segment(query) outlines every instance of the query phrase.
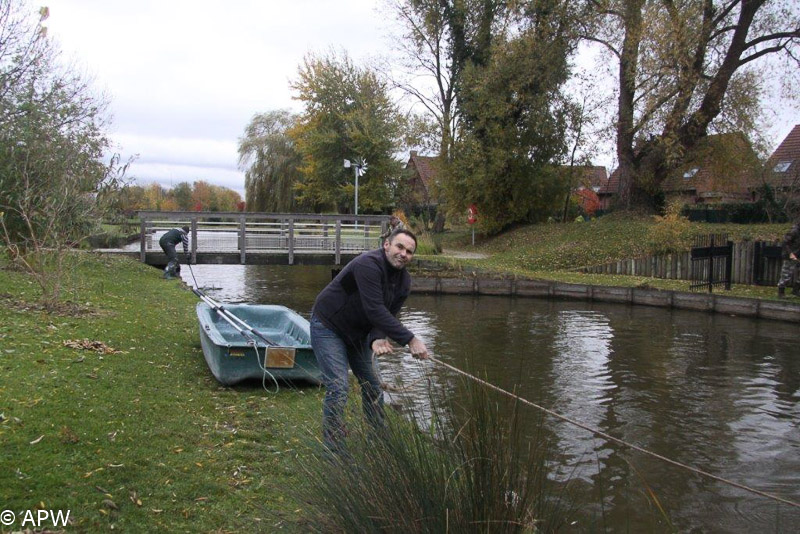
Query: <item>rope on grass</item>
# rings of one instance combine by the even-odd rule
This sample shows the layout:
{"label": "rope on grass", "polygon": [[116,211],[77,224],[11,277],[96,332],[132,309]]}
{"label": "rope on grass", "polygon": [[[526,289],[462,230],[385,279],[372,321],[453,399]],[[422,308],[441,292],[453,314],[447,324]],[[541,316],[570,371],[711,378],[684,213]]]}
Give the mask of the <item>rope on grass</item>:
{"label": "rope on grass", "polygon": [[800,508],[800,503],[741,484],[674,460],[620,439],[594,428],[565,416],[518,396],[440,360],[430,357],[432,362],[445,367],[486,387],[539,410],[549,415],[583,429],[598,436],[675,466],[757,495],[795,507]]}

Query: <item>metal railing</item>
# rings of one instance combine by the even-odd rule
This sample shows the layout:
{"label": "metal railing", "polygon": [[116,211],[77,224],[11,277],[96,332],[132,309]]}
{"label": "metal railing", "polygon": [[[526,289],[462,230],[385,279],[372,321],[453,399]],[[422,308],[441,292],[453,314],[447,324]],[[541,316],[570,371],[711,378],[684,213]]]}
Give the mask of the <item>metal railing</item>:
{"label": "metal railing", "polygon": [[241,264],[247,263],[247,254],[289,254],[289,264],[294,264],[294,254],[332,254],[336,264],[340,264],[341,253],[353,254],[376,248],[380,243],[380,237],[388,226],[388,216],[350,215],[287,214],[268,214],[228,212],[161,212],[139,211],[141,240],[140,249],[141,260],[145,261],[147,252],[160,252],[159,239],[168,230],[185,225],[190,227],[190,246],[192,262],[196,262],[197,254],[239,253]]}

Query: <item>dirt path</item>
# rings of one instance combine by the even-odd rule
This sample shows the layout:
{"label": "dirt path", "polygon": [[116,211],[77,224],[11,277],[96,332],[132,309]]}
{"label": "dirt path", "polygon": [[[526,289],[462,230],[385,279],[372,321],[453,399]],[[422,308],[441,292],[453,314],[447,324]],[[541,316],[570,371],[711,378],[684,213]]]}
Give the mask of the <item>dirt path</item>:
{"label": "dirt path", "polygon": [[467,259],[484,259],[488,257],[488,255],[483,253],[449,249],[442,249],[442,255],[456,258]]}

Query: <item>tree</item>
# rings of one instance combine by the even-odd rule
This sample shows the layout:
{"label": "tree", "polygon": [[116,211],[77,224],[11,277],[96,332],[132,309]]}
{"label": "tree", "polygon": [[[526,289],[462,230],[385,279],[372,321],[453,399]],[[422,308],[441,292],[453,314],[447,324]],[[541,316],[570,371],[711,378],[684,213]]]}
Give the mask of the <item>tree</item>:
{"label": "tree", "polygon": [[347,56],[338,57],[332,53],[324,57],[307,56],[291,86],[305,107],[296,124],[289,133],[302,157],[301,171],[303,180],[297,185],[297,203],[313,211],[332,210],[354,212],[354,181],[353,170],[344,168],[343,159],[365,158],[368,164],[368,172],[359,180],[359,211],[381,211],[393,203],[390,186],[400,176],[401,165],[393,156],[401,146],[404,120],[389,96],[387,83],[372,69],[356,67]]}
{"label": "tree", "polygon": [[[447,12],[443,5],[450,3],[439,0],[389,0],[389,4],[403,32],[402,38],[395,41],[403,56],[403,65],[414,82],[399,79],[396,85],[425,108],[434,121],[434,128],[438,136],[438,153],[446,162],[452,149],[453,137],[458,119],[455,90],[461,66],[454,59],[452,49],[453,42]],[[432,85],[428,87],[420,87],[419,79],[429,81]]]}
{"label": "tree", "polygon": [[576,197],[577,203],[585,215],[593,217],[600,206],[600,203],[598,195],[590,189],[584,188],[580,188],[574,193],[574,197]]}
{"label": "tree", "polygon": [[175,203],[179,211],[190,211],[192,208],[192,184],[185,182],[181,182],[174,186],[169,192]]}
{"label": "tree", "polygon": [[161,211],[165,209],[165,202],[168,196],[167,190],[155,181],[144,188],[145,201],[148,208],[157,211]]}
{"label": "tree", "polygon": [[195,181],[193,185],[192,197],[193,209],[195,211],[217,211],[218,205],[216,190],[214,186],[204,181],[200,180],[201,181]]}
{"label": "tree", "polygon": [[57,49],[47,38],[43,22],[47,17],[47,9],[42,9],[37,20],[31,20],[23,5],[12,2],[0,2],[0,151],[0,224],[3,240],[12,261],[20,265],[34,277],[42,290],[42,299],[49,308],[55,306],[60,299],[65,261],[70,247],[88,235],[105,206],[113,205],[107,200],[121,184],[127,165],[120,166],[116,156],[107,164],[103,160],[110,143],[104,132],[106,102],[94,94],[88,84],[78,75],[60,66],[57,61]]}
{"label": "tree", "polygon": [[783,57],[789,70],[797,68],[800,39],[800,7],[796,2],[776,0],[590,0],[587,4],[590,16],[582,34],[585,39],[602,44],[618,61],[618,97],[616,144],[621,186],[620,198],[624,206],[640,205],[651,200],[665,178],[700,141],[712,132],[752,131],[759,108],[763,75],[759,70],[770,58]]}
{"label": "tree", "polygon": [[141,186],[133,184],[126,184],[120,191],[118,197],[118,210],[126,217],[131,217],[135,215],[135,212],[148,209],[145,188]]}
{"label": "tree", "polygon": [[239,166],[245,173],[245,195],[247,205],[251,211],[282,212],[293,212],[295,203],[295,187],[300,179],[299,167],[302,160],[288,131],[295,125],[296,117],[288,111],[282,110],[254,115],[245,130],[244,136],[239,139]]}
{"label": "tree", "polygon": [[212,186],[216,193],[217,210],[226,212],[239,211],[239,204],[242,202],[241,197],[237,192],[231,189],[220,186]]}
{"label": "tree", "polygon": [[481,211],[480,225],[484,232],[497,232],[516,222],[545,219],[553,210],[565,189],[552,165],[565,154],[566,106],[561,90],[568,76],[567,58],[572,45],[565,5],[554,1],[531,2],[519,7],[520,11],[512,13],[516,32],[490,31],[495,26],[494,19],[501,12],[499,3],[482,2],[484,18],[472,23],[471,41],[455,45],[454,50],[467,54],[457,94],[462,119],[460,130],[444,185],[450,212],[465,212],[469,204],[476,203]]}

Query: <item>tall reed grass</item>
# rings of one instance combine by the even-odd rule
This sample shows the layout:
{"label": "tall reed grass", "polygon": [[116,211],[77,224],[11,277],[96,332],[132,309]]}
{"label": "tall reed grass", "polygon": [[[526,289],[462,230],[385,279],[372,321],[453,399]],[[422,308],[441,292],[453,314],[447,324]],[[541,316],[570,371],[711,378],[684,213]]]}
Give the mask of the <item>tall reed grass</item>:
{"label": "tall reed grass", "polygon": [[523,436],[517,405],[504,397],[493,398],[491,392],[467,384],[457,403],[430,395],[431,412],[387,413],[386,427],[378,431],[369,427],[353,409],[349,410],[346,454],[332,455],[321,451],[305,462],[311,489],[301,499],[310,505],[311,528],[320,532],[384,532],[445,533],[491,532],[495,533],[552,532],[569,523],[572,513],[564,497],[564,486],[548,479],[547,458],[552,458],[549,445],[539,435]]}

